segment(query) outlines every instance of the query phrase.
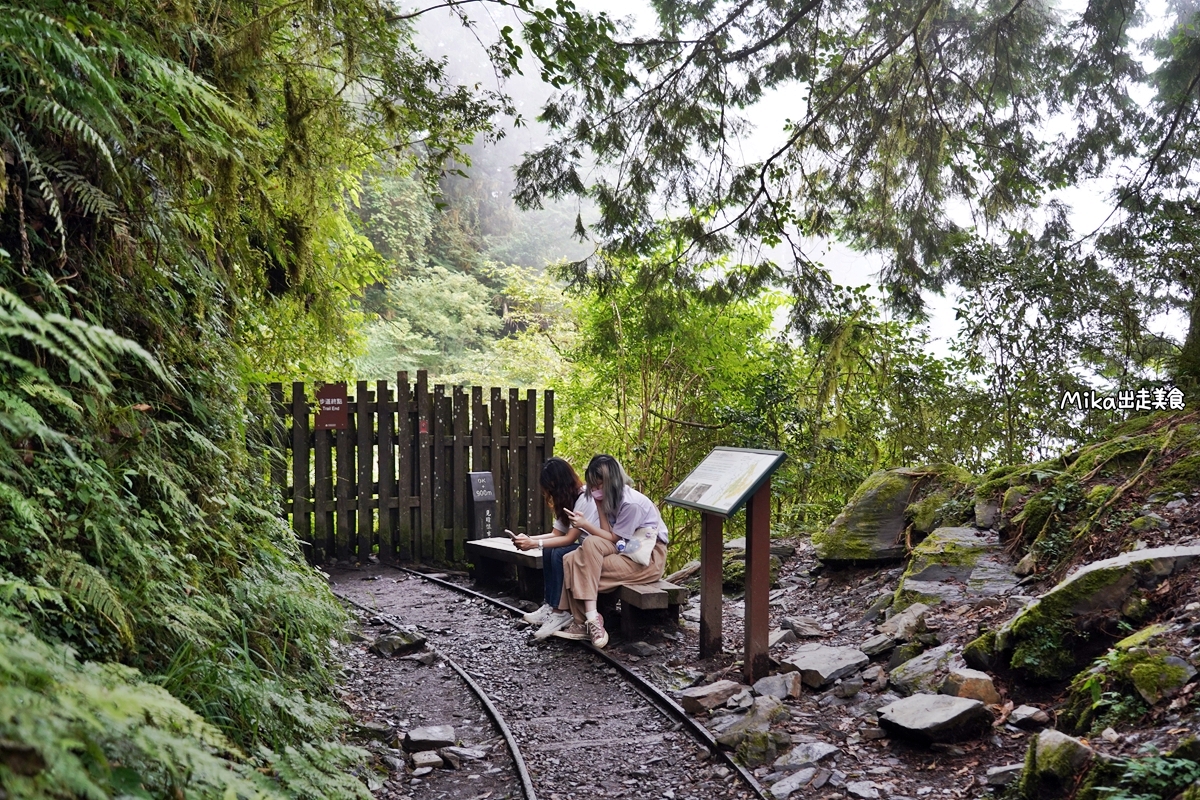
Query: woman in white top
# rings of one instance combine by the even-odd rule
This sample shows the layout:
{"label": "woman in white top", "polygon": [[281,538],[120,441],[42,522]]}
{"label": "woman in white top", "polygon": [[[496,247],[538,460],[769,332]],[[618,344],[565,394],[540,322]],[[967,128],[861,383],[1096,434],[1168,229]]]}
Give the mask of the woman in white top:
{"label": "woman in white top", "polygon": [[[575,513],[569,514],[571,524],[589,535],[580,547],[564,560],[562,599],[558,607],[571,610],[573,621],[568,628],[555,632],[556,637],[589,640],[597,647],[604,647],[608,640],[603,620],[596,607],[597,594],[620,585],[651,583],[661,579],[665,567],[668,532],[656,505],[645,495],[632,488],[630,479],[616,459],[608,455],[596,455],[585,470],[587,488],[599,507],[599,525]],[[642,565],[623,552],[628,549],[632,552],[635,534],[653,538],[654,544],[648,564]]]}
{"label": "woman in white top", "polygon": [[588,536],[586,532],[571,523],[569,515],[573,513],[593,525],[600,521],[595,502],[568,462],[561,458],[552,457],[543,464],[540,476],[540,486],[544,498],[555,514],[552,533],[533,536],[519,535],[513,540],[516,547],[523,550],[543,547],[543,576],[546,601],[539,609],[523,616],[527,622],[541,626],[534,637],[544,639],[569,624],[573,616],[560,605],[565,556],[577,549]]}

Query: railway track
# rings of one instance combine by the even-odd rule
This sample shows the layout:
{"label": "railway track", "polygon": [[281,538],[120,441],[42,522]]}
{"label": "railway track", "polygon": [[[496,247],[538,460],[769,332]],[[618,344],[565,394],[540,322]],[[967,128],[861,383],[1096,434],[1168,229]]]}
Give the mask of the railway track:
{"label": "railway track", "polygon": [[[517,786],[506,796],[558,800],[570,798],[662,798],[666,800],[767,800],[754,778],[717,746],[708,731],[657,688],[603,651],[558,640],[530,646],[526,630],[515,629],[521,610],[472,589],[414,571],[376,567],[367,571],[334,575],[332,589],[345,600],[394,624],[420,627],[432,645],[484,705],[511,751]],[[437,793],[433,784],[415,789],[415,797],[458,796]]]}

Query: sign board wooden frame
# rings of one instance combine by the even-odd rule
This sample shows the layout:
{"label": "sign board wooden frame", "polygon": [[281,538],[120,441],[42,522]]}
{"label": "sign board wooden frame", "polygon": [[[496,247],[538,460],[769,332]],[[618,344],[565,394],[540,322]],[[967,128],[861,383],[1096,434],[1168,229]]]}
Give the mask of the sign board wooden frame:
{"label": "sign board wooden frame", "polygon": [[787,456],[781,451],[725,447],[715,447],[665,499],[667,504],[728,518],[740,510],[764,483],[768,481]]}

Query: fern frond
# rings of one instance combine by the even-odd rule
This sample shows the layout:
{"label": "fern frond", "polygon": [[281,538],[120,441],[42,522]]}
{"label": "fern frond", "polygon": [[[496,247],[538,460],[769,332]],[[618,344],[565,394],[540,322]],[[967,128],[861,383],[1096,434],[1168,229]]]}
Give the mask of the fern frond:
{"label": "fern frond", "polygon": [[59,556],[59,563],[51,567],[52,572],[56,572],[58,586],[62,590],[64,598],[80,607],[87,608],[99,616],[118,633],[127,645],[132,645],[134,641],[128,613],[124,605],[104,574],[91,565],[83,561],[76,553],[62,551]]}

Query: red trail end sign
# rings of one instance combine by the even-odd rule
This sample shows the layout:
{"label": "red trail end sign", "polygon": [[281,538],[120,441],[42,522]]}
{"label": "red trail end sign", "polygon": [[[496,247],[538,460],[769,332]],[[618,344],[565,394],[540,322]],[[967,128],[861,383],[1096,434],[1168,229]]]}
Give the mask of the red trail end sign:
{"label": "red trail end sign", "polygon": [[318,406],[314,422],[314,430],[344,430],[348,428],[348,409],[347,388],[345,383],[330,383],[322,385],[317,391],[316,396]]}

